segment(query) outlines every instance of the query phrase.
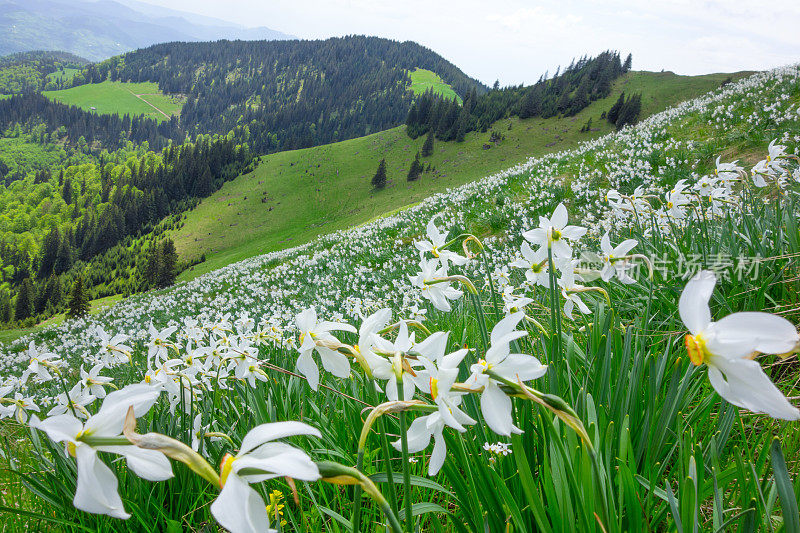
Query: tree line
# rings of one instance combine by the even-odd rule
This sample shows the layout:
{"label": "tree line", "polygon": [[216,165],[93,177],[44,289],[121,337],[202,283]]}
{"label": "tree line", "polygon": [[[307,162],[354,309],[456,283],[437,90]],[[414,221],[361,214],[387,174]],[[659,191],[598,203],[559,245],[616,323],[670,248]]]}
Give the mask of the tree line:
{"label": "tree line", "polygon": [[536,117],[573,116],[585,108],[593,101],[607,97],[611,92],[613,82],[621,75],[630,70],[632,62],[630,54],[623,63],[618,52],[606,51],[593,58],[584,57],[573,61],[565,70],[557,70],[553,77],[548,78],[546,72],[534,85],[500,88],[498,82],[493,89],[483,94],[473,91],[467,93],[462,105],[454,98],[448,99],[432,91],[420,95],[413,103],[406,118],[407,133],[412,139],[433,131],[437,139],[462,141],[466,133],[472,131],[486,132],[497,120],[514,115],[524,118]]}
{"label": "tree line", "polygon": [[51,134],[57,132],[65,141],[73,145],[82,143],[99,151],[102,148],[113,150],[124,147],[128,141],[137,144],[147,143],[151,149],[160,150],[172,143],[181,143],[187,138],[186,132],[180,127],[178,118],[174,116],[162,122],[140,116],[99,114],[87,112],[78,107],[55,102],[38,93],[27,93],[0,100],[0,131],[5,131],[17,124],[24,125],[44,124],[44,133]]}

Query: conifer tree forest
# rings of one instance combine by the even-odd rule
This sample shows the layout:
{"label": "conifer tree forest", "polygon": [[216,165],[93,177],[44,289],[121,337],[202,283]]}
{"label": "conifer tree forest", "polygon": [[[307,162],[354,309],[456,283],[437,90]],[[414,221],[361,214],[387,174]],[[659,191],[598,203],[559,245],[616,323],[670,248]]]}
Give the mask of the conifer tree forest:
{"label": "conifer tree forest", "polygon": [[408,136],[415,138],[432,131],[437,139],[446,141],[463,140],[465,134],[471,131],[485,132],[498,120],[513,115],[523,118],[538,117],[547,118],[559,115],[572,117],[593,101],[609,96],[613,81],[630,69],[632,60],[630,55],[623,63],[618,52],[608,51],[593,58],[585,57],[574,61],[563,71],[558,71],[549,79],[545,73],[534,85],[500,88],[498,83],[492,90],[484,93],[472,90],[467,93],[461,106],[456,99],[449,99],[430,91],[417,98],[411,106],[406,121]]}

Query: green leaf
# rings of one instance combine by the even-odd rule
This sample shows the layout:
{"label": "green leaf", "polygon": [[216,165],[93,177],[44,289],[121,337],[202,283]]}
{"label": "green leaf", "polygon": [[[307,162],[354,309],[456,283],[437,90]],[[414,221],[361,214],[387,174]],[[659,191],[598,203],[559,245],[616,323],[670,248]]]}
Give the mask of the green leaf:
{"label": "green leaf", "polygon": [[318,509],[323,513],[327,515],[332,518],[348,531],[352,531],[352,526],[349,520],[345,519],[342,515],[324,506],[318,505]]}
{"label": "green leaf", "polygon": [[[456,498],[454,494],[439,484],[432,480],[419,476],[411,475],[410,478],[411,485],[429,489],[443,493],[453,498]],[[387,483],[387,476],[385,472],[379,472],[368,477],[375,483]],[[402,474],[396,472],[393,479],[396,484],[403,484]]]}
{"label": "green leaf", "polygon": [[771,460],[775,477],[775,482],[780,498],[781,506],[783,514],[784,528],[787,533],[800,533],[800,516],[796,498],[780,443],[777,437],[773,439],[770,449]]}

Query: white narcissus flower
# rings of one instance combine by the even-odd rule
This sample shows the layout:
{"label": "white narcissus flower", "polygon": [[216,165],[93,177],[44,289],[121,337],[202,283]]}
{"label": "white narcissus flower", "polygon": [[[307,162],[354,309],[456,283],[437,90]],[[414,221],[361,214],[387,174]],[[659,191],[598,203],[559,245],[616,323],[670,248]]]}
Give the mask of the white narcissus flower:
{"label": "white narcissus flower", "polygon": [[177,330],[177,326],[169,326],[160,331],[156,329],[152,323],[149,324],[149,334],[151,338],[147,345],[148,347],[147,366],[151,369],[153,358],[160,364],[168,358],[168,352],[169,348],[174,348],[174,344],[168,341],[168,338]]}
{"label": "white narcissus flower", "polygon": [[80,369],[81,381],[80,383],[83,388],[95,397],[99,399],[105,398],[106,394],[104,387],[110,385],[114,378],[99,375],[100,373],[106,366],[102,363],[98,363],[92,367],[87,374],[82,364]]}
{"label": "white narcissus flower", "polygon": [[628,254],[639,242],[634,239],[627,239],[615,247],[612,247],[608,233],[605,233],[601,239],[601,250],[603,265],[601,272],[601,277],[604,281],[608,281],[616,275],[621,282],[626,284],[630,284],[636,282],[625,272],[631,267],[625,258]]}
{"label": "white narcissus flower", "polygon": [[260,533],[277,531],[270,528],[270,523],[265,504],[259,493],[250,487],[250,483],[257,483],[278,477],[288,477],[304,481],[314,481],[320,478],[318,467],[305,452],[286,443],[273,441],[297,435],[309,435],[321,438],[320,431],[304,423],[292,421],[261,424],[252,429],[245,435],[238,453],[234,456],[226,454],[221,462],[220,482],[222,490],[211,506],[211,512],[219,524],[233,533]]}
{"label": "white narcissus flower", "polygon": [[299,331],[299,356],[296,364],[298,369],[306,378],[312,390],[317,390],[319,383],[319,369],[311,354],[316,350],[320,357],[324,369],[339,378],[350,377],[350,363],[347,356],[336,350],[344,345],[329,332],[334,331],[343,331],[356,333],[356,329],[350,324],[328,321],[318,322],[315,308],[311,307],[296,315],[296,325]]}
{"label": "white narcissus flower", "polygon": [[431,253],[433,257],[441,261],[442,266],[447,267],[449,261],[458,266],[466,264],[469,260],[453,251],[442,249],[447,242],[446,240],[447,234],[440,232],[436,225],[436,215],[427,224],[426,232],[429,240],[421,240],[414,243],[416,247],[420,252],[420,257],[423,259],[426,253]]}
{"label": "white narcissus flower", "polygon": [[450,282],[430,283],[435,280],[448,277],[446,266],[440,266],[438,259],[420,261],[420,267],[421,271],[415,276],[409,276],[411,281],[414,286],[421,289],[422,296],[430,301],[434,307],[440,311],[446,312],[450,312],[452,308],[449,301],[459,299],[463,294],[463,292],[452,287]]}
{"label": "white narcissus flower", "polygon": [[734,183],[740,179],[743,171],[743,168],[737,164],[739,160],[728,163],[720,163],[720,156],[718,156],[715,162],[716,167],[714,171],[715,175],[718,176],[722,183],[726,188],[730,189]]}
{"label": "white narcissus flower", "polygon": [[[30,426],[45,432],[52,441],[65,443],[67,452],[77,459],[77,485],[73,503],[76,508],[90,513],[106,515],[122,519],[131,517],[125,510],[118,492],[118,482],[112,471],[98,456],[98,450],[124,456],[130,469],[139,476],[150,481],[163,481],[173,476],[169,461],[161,452],[139,448],[130,444],[122,444],[127,441],[122,435],[123,426],[129,407],[133,407],[135,417],[143,416],[158,399],[159,391],[145,384],[134,384],[108,394],[98,412],[84,422],[67,413],[42,420],[34,419]],[[93,444],[93,442],[114,440],[119,439],[121,444]]]}
{"label": "white narcissus flower", "polygon": [[693,188],[697,191],[700,196],[705,197],[709,196],[714,188],[716,184],[717,180],[715,177],[706,175],[700,178],[695,184]]}
{"label": "white narcissus flower", "polygon": [[550,247],[554,257],[567,258],[572,257],[572,249],[568,241],[575,243],[587,232],[586,228],[572,225],[568,225],[568,212],[563,203],[559,203],[551,218],[540,216],[539,227],[522,233],[523,237],[535,245],[543,246],[545,250]]}
{"label": "white narcissus flower", "polygon": [[[416,418],[409,427],[407,434],[408,453],[416,453],[426,448],[433,436],[434,444],[429,465],[429,475],[433,476],[442,468],[446,455],[446,444],[442,433],[446,425],[460,432],[466,432],[465,425],[471,425],[477,422],[459,408],[464,393],[454,392],[451,389],[458,376],[459,365],[467,352],[466,348],[442,357],[438,367],[426,357],[419,357],[426,370],[417,373],[417,382],[421,390],[431,395],[438,409],[437,411],[429,415]],[[399,440],[392,443],[395,448],[400,450],[403,443]]]}
{"label": "white narcissus flower", "polygon": [[25,397],[17,391],[12,399],[4,397],[13,390],[13,387],[7,387],[0,391],[0,399],[9,405],[4,405],[0,404],[0,418],[14,416],[20,424],[25,424],[28,419],[28,411],[40,412],[40,408],[31,397]]}
{"label": "white narcissus flower", "polygon": [[503,289],[502,297],[504,304],[503,310],[506,315],[523,310],[528,305],[535,301],[529,297],[516,295],[512,292],[515,290],[513,286],[508,286]]}
{"label": "white narcissus flower", "polygon": [[784,318],[761,312],[740,312],[729,315],[717,322],[712,321],[708,303],[716,283],[716,276],[711,271],[702,271],[688,282],[681,295],[679,302],[679,312],[682,320],[690,332],[684,339],[691,361],[696,365],[706,364],[708,368],[708,377],[715,390],[728,402],[756,413],[764,413],[774,418],[790,420],[800,420],[800,410],[792,406],[752,357],[758,353],[779,354],[791,352],[797,348],[800,338],[793,324]]}
{"label": "white narcissus flower", "polygon": [[124,334],[117,334],[112,337],[101,327],[97,325],[96,332],[101,344],[100,356],[103,363],[107,366],[113,366],[130,361],[131,357],[132,348],[124,343],[128,340],[128,336]]}
{"label": "white narcissus flower", "polygon": [[364,319],[359,329],[359,338],[358,343],[353,347],[369,368],[374,378],[376,372],[382,375],[387,374],[391,372],[391,364],[386,357],[383,357],[375,353],[373,349],[375,345],[374,337],[377,337],[379,332],[388,326],[392,316],[392,311],[388,308],[382,308]]}
{"label": "white narcissus flower", "polygon": [[397,375],[402,376],[403,400],[411,400],[417,387],[414,382],[408,375],[404,375],[404,370],[400,368],[394,369],[395,359],[390,356],[395,353],[405,354],[414,346],[415,342],[414,334],[409,334],[406,322],[401,322],[398,328],[397,338],[393,342],[378,336],[375,332],[371,336],[371,342],[374,349],[386,355],[382,357],[375,354],[376,359],[373,359],[373,375],[376,380],[387,380],[385,391],[387,398],[391,401],[398,401]]}
{"label": "white narcissus flower", "polygon": [[558,284],[561,288],[561,294],[565,301],[563,309],[565,314],[571,319],[573,311],[576,305],[582,314],[588,314],[592,312],[580,297],[580,291],[586,287],[576,283],[576,275],[570,261],[564,261],[560,269],[562,275],[558,280]]}
{"label": "white narcissus flower", "polygon": [[526,241],[521,244],[521,251],[522,257],[511,263],[510,266],[524,269],[526,280],[533,285],[539,285],[548,288],[550,287],[548,256],[546,247],[540,247],[534,252]]}
{"label": "white narcissus flower", "polygon": [[28,350],[28,355],[30,359],[29,365],[23,373],[21,378],[21,382],[26,382],[30,376],[35,376],[39,383],[47,382],[53,379],[51,372],[55,372],[64,363],[53,352],[40,352],[37,348],[34,341],[31,341]]}
{"label": "white narcissus flower", "polygon": [[685,207],[690,204],[690,200],[684,192],[687,186],[686,180],[679,180],[672,189],[665,194],[665,201],[664,208],[667,214],[674,219],[679,220],[685,218]]}
{"label": "white narcissus flower", "polygon": [[68,412],[75,412],[73,414],[85,419],[91,416],[86,407],[97,398],[88,391],[90,390],[82,388],[82,383],[78,383],[69,391],[69,396],[63,392],[57,395],[55,404],[47,414],[50,417],[64,414]]}
{"label": "white narcissus flower", "polygon": [[511,398],[502,391],[499,384],[486,373],[491,371],[501,377],[513,382],[533,380],[544,375],[547,369],[536,357],[524,354],[510,353],[510,343],[526,335],[527,332],[516,329],[524,317],[524,312],[520,311],[506,317],[496,324],[491,333],[491,345],[484,358],[469,368],[472,373],[466,384],[474,388],[483,387],[480,403],[482,413],[487,424],[495,433],[508,436],[513,432],[522,432],[513,425],[511,410],[512,406]]}

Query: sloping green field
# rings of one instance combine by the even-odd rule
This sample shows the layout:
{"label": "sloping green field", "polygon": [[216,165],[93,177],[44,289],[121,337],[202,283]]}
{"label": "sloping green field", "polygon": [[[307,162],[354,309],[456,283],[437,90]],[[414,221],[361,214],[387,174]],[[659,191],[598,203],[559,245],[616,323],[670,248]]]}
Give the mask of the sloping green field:
{"label": "sloping green field", "polygon": [[141,115],[160,121],[167,120],[173,115],[179,114],[184,100],[180,97],[165,95],[159,90],[157,84],[150,82],[137,83],[105,81],[97,84],[88,84],[58,91],[44,91],[44,95],[54,100],[65,104],[78,106],[87,111],[92,111],[102,114]]}
{"label": "sloping green field", "polygon": [[[575,117],[520,120],[516,118],[500,120],[493,128],[506,138],[497,144],[489,143],[490,133],[469,133],[463,143],[436,142],[434,155],[423,160],[435,167],[435,172],[425,172],[417,182],[406,182],[408,167],[425,139],[410,140],[402,127],[334,144],[264,156],[255,171],[230,182],[187,214],[183,226],[172,234],[182,260],[191,260],[205,254],[206,261],[183,273],[181,278],[188,279],[244,258],[304,243],[321,234],[349,227],[419,201],[437,192],[472,181],[522,162],[529,157],[576,146],[580,142],[611,132],[613,128],[599,117],[611,106],[621,91],[643,93],[643,117],[717,87],[731,75],[717,74],[689,77],[669,73],[631,72],[618,80],[610,97],[595,102]],[[384,191],[374,191],[369,184],[381,157],[387,160],[389,184]],[[595,132],[579,133],[591,116]]]}
{"label": "sloping green field", "polygon": [[453,90],[451,86],[442,80],[439,75],[430,70],[418,68],[408,73],[412,81],[409,89],[415,94],[421,94],[431,89],[436,93],[441,95],[449,99],[456,98],[461,102],[459,95]]}

